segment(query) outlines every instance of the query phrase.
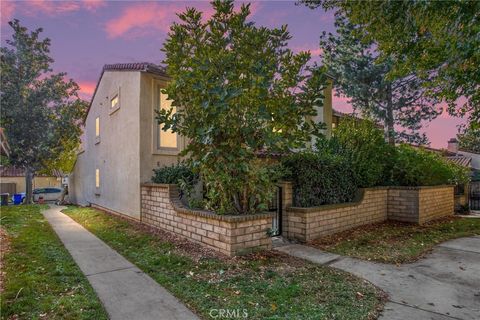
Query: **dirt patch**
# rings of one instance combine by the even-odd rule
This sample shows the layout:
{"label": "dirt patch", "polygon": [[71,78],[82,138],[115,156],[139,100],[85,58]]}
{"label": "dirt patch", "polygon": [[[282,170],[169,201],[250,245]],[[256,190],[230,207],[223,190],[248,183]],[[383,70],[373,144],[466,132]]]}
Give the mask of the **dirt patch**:
{"label": "dirt patch", "polygon": [[[364,245],[378,243],[387,243],[394,244],[406,239],[410,238],[412,234],[431,229],[434,227],[459,219],[458,217],[447,217],[428,222],[423,225],[417,225],[410,223],[392,221],[388,221],[366,225],[331,235],[322,237],[311,241],[307,244],[317,246],[320,248],[327,249],[342,242],[349,241],[362,238],[364,235],[373,234],[379,234],[384,233],[384,237],[379,237],[363,240],[369,242]],[[402,232],[402,230],[407,231],[409,232]]]}
{"label": "dirt patch", "polygon": [[9,237],[4,229],[0,227],[0,292],[3,292],[4,288],[4,283],[6,276],[5,268],[4,267],[4,255],[10,251],[10,241]]}

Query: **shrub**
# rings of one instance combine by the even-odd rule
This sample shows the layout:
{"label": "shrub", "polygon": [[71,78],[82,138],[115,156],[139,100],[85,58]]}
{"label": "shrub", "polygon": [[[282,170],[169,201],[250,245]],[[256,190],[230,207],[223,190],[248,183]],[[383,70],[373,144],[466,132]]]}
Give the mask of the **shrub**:
{"label": "shrub", "polygon": [[344,118],[340,123],[338,127],[334,130],[334,134],[332,138],[319,140],[317,144],[317,149],[319,153],[343,156],[348,162],[352,169],[357,187],[370,187],[385,184],[388,179],[390,167],[393,151],[393,147],[385,142],[383,132],[377,128],[373,122],[366,120],[359,121],[358,119],[350,118]]}
{"label": "shrub", "polygon": [[430,186],[448,184],[460,184],[468,182],[468,173],[467,169],[451,162],[436,153],[422,149],[417,148],[407,145],[401,145],[396,148],[396,153],[392,170],[392,184],[403,186]]}
{"label": "shrub", "polygon": [[282,160],[282,164],[288,171],[286,178],[293,182],[294,193],[293,197],[294,205],[306,207],[348,202],[354,198],[357,189],[355,185],[355,180],[353,172],[349,165],[348,161],[345,157],[309,152],[303,152],[290,155]]}
{"label": "shrub", "polygon": [[176,164],[178,165],[167,166],[153,170],[154,174],[151,180],[155,183],[176,184],[180,187],[180,198],[184,199],[191,208],[194,203],[196,208],[199,203],[194,201],[197,200],[192,198],[192,192],[195,186],[198,182],[199,178],[198,174],[194,173],[189,167],[183,164]]}
{"label": "shrub", "polygon": [[180,184],[183,180],[189,184],[193,185],[198,182],[198,175],[193,172],[190,168],[185,165],[181,164],[174,165],[158,168],[153,170],[154,174],[151,180],[155,183],[172,184]]}

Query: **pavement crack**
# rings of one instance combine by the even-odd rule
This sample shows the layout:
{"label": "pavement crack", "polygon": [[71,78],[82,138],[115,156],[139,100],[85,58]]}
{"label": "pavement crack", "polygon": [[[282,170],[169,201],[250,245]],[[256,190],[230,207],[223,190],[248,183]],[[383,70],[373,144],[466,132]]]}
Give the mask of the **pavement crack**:
{"label": "pavement crack", "polygon": [[333,259],[329,261],[328,261],[322,265],[324,265],[329,266],[344,259],[346,257],[340,256],[338,257]]}
{"label": "pavement crack", "polygon": [[94,276],[99,274],[103,274],[111,272],[119,271],[135,268],[135,266],[131,266],[129,267],[125,267],[111,270],[103,271],[95,273],[89,274],[85,274],[86,277]]}
{"label": "pavement crack", "polygon": [[445,249],[451,250],[454,251],[459,251],[471,253],[478,254],[480,254],[480,252],[479,252],[468,250],[461,249],[448,247],[446,246],[438,245],[438,247]]}
{"label": "pavement crack", "polygon": [[434,314],[439,315],[453,319],[460,320],[464,320],[464,319],[456,317],[442,313],[426,309],[415,306],[402,302],[398,302],[390,300],[390,302],[396,304],[408,307],[426,312]]}

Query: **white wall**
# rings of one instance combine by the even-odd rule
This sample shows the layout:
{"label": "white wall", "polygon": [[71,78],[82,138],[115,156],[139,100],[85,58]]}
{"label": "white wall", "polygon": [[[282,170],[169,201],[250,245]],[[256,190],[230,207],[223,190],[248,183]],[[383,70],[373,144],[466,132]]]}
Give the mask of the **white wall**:
{"label": "white wall", "polygon": [[[79,155],[70,182],[70,191],[73,200],[79,204],[94,204],[136,218],[140,218],[140,163],[139,158],[140,142],[139,135],[140,125],[139,116],[140,72],[130,71],[106,71],[103,75],[95,96],[85,124],[84,152]],[[110,100],[118,91],[120,98],[120,108],[112,114],[110,106]],[[100,140],[95,137],[95,118],[100,117]],[[100,188],[95,187],[95,171],[98,167],[100,171]]]}

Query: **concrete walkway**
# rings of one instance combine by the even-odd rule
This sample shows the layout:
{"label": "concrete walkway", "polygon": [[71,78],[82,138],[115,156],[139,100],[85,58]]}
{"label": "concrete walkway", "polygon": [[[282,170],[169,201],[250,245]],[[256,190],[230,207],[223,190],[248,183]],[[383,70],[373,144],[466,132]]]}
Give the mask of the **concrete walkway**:
{"label": "concrete walkway", "polygon": [[397,266],[393,265],[374,263],[324,252],[314,248],[302,245],[294,244],[277,247],[276,250],[316,263],[327,265],[346,271],[365,279],[387,292],[389,296],[389,300],[380,319],[391,320],[418,320],[433,319],[437,320],[466,319],[480,319],[480,237],[468,237],[445,242],[439,245],[426,257],[414,263]]}
{"label": "concrete walkway", "polygon": [[184,320],[191,319],[199,319],[195,315],[165,289],[143,272],[80,225],[64,214],[59,211],[66,207],[51,205],[49,209],[42,212],[91,284],[112,320],[121,319],[149,320],[174,319]]}

